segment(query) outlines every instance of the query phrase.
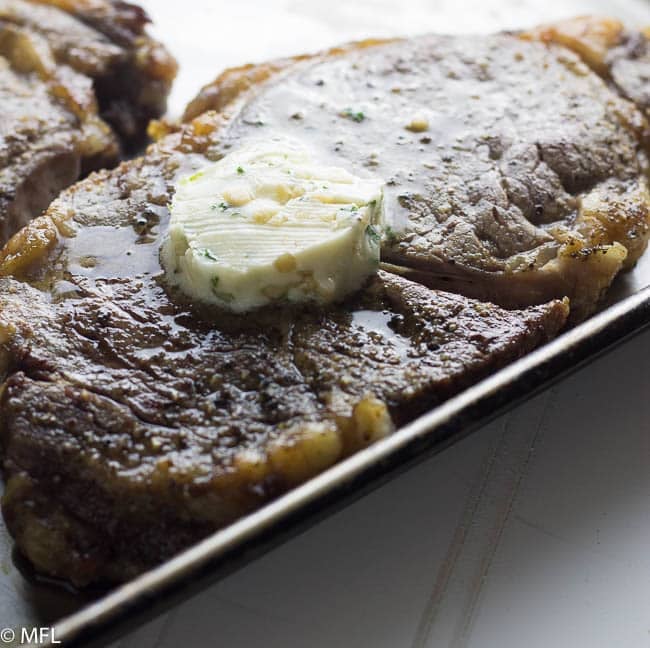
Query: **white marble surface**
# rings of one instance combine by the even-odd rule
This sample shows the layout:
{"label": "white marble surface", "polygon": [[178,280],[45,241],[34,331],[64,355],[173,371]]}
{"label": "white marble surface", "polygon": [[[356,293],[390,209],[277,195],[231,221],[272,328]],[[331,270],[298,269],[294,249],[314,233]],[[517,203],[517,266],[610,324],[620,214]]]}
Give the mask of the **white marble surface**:
{"label": "white marble surface", "polygon": [[[239,648],[515,648],[650,647],[650,368],[650,336],[648,332],[321,524],[120,641],[114,648],[234,647]],[[478,31],[525,24],[591,10],[627,16],[628,20],[650,22],[650,5],[631,1],[462,2],[447,0],[366,0],[340,3],[287,0],[222,2],[153,0],[144,3],[156,20],[158,34],[171,45],[184,67],[171,104],[176,113],[199,86],[227,65],[314,49],[362,36],[431,31]]]}

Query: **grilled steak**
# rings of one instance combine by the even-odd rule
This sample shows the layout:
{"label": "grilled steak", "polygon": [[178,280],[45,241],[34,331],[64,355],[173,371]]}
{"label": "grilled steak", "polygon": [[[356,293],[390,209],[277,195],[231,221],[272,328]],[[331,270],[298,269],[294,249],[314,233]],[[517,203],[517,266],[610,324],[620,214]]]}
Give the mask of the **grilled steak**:
{"label": "grilled steak", "polygon": [[210,120],[199,119],[151,147],[146,157],[122,164],[117,170],[93,175],[63,193],[45,214],[19,233],[3,251],[0,287],[0,366],[5,378],[0,404],[0,428],[7,488],[3,503],[4,517],[21,550],[43,571],[82,584],[97,580],[124,580],[162,560],[370,442],[555,335],[567,318],[567,306],[562,300],[516,312],[428,288],[384,271],[346,303],[324,309],[304,308],[259,310],[254,318],[194,307],[164,285],[158,250],[169,217],[167,208],[176,178],[219,153],[211,147]]}
{"label": "grilled steak", "polygon": [[90,3],[79,0],[30,1],[26,0],[0,0],[0,203],[0,243],[42,211],[61,190],[92,169],[116,164],[122,148],[131,148],[143,142],[148,120],[164,113],[166,98],[175,70],[175,63],[162,47],[145,34],[146,16],[140,8],[123,2],[104,0]]}
{"label": "grilled steak", "polygon": [[[513,34],[462,37],[427,36],[406,41],[382,43],[369,42],[316,55],[227,71],[198,95],[185,112],[188,119],[212,108],[224,115],[217,137],[220,150],[264,133],[289,134],[319,148],[323,156],[360,174],[376,175],[388,182],[385,195],[390,228],[383,249],[384,260],[404,268],[405,274],[433,286],[492,301],[508,307],[519,307],[569,295],[575,322],[591,312],[619,270],[632,266],[646,247],[648,232],[647,152],[644,144],[647,124],[641,111],[619,92],[643,105],[647,94],[647,39],[641,34],[620,36],[620,46],[611,48],[600,68],[590,56],[589,63],[607,77],[606,82],[563,44],[551,27],[523,38]],[[610,22],[584,19],[572,22],[588,35],[611,26]]]}

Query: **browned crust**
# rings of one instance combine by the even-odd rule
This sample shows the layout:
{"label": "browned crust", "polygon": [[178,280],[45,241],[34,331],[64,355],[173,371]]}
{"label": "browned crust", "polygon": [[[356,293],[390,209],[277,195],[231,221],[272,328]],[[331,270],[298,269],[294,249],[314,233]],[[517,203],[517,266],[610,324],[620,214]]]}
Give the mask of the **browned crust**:
{"label": "browned crust", "polygon": [[[40,572],[68,580],[79,587],[95,582],[118,582],[127,580],[163,561],[248,512],[260,507],[271,498],[264,481],[274,482],[276,495],[317,475],[347,456],[392,431],[392,424],[383,402],[369,398],[358,403],[351,417],[297,430],[271,446],[265,455],[248,451],[240,452],[230,470],[212,476],[209,483],[197,484],[191,471],[183,475],[170,474],[170,463],[160,462],[150,480],[140,488],[125,484],[108,471],[98,480],[98,466],[77,465],[74,478],[60,477],[71,473],[70,467],[58,463],[62,458],[49,457],[48,467],[30,465],[25,471],[13,460],[39,450],[9,445],[8,452],[10,458],[3,470],[8,482],[2,500],[2,513],[8,528],[22,552]],[[69,388],[70,399],[86,399],[88,408],[101,407],[101,397]],[[115,503],[129,500],[128,510]],[[133,542],[134,529],[139,541]]]}
{"label": "browned crust", "polygon": [[522,32],[521,37],[525,39],[538,40],[547,43],[556,43],[573,51],[600,76],[607,77],[609,73],[606,57],[609,51],[622,43],[625,32],[625,27],[621,21],[613,18],[584,15],[565,20],[539,26],[531,30]]}

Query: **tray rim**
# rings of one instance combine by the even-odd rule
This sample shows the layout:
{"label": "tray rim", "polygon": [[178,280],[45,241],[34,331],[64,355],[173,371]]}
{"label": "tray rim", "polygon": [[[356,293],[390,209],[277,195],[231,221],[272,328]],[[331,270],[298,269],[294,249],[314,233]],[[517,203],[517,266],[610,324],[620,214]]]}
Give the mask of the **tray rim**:
{"label": "tray rim", "polygon": [[161,565],[124,584],[55,624],[53,635],[59,643],[45,644],[51,646],[103,646],[190,597],[388,481],[468,435],[472,431],[597,358],[650,326],[650,285],[614,304],[548,343],[507,366],[419,417],[390,436],[357,453],[254,512],[212,535]]}

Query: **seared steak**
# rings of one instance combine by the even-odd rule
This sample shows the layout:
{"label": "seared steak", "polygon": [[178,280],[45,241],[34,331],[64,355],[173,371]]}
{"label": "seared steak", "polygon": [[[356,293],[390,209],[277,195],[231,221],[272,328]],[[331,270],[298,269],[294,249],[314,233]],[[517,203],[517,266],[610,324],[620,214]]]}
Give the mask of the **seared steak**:
{"label": "seared steak", "polygon": [[7,486],[2,512],[20,548],[40,570],[83,584],[97,580],[124,580],[155,564],[367,444],[555,335],[565,322],[568,308],[561,300],[517,312],[431,289],[384,271],[348,302],[325,309],[278,307],[246,317],[191,305],[164,285],[158,250],[169,218],[167,207],[177,177],[218,154],[211,146],[211,122],[199,119],[153,146],[144,158],[125,163],[114,171],[95,174],[63,193],[45,214],[19,233],[4,251],[0,273],[0,366],[5,378],[0,404],[0,429]]}
{"label": "seared steak", "polygon": [[[426,36],[405,41],[359,44],[318,55],[229,70],[202,91],[185,112],[187,120],[211,108],[223,114],[213,148],[217,152],[262,134],[280,133],[296,137],[320,149],[322,156],[359,174],[377,175],[387,182],[385,198],[389,224],[383,250],[384,260],[403,268],[403,273],[430,285],[497,302],[507,307],[519,307],[569,295],[574,322],[590,314],[618,271],[633,265],[646,247],[648,232],[646,121],[641,111],[618,92],[642,104],[647,94],[647,40],[642,34],[627,35],[599,71],[608,76],[606,82],[569,49],[553,41],[548,28],[538,40],[507,34],[488,36]],[[602,23],[577,20],[574,24],[597,26]]]}
{"label": "seared steak", "polygon": [[0,213],[0,243],[42,211],[61,190],[92,169],[116,164],[122,148],[131,148],[143,142],[148,120],[164,113],[167,94],[175,72],[175,63],[163,48],[145,34],[146,16],[140,8],[123,2],[106,0],[90,3],[79,0],[0,0]]}

